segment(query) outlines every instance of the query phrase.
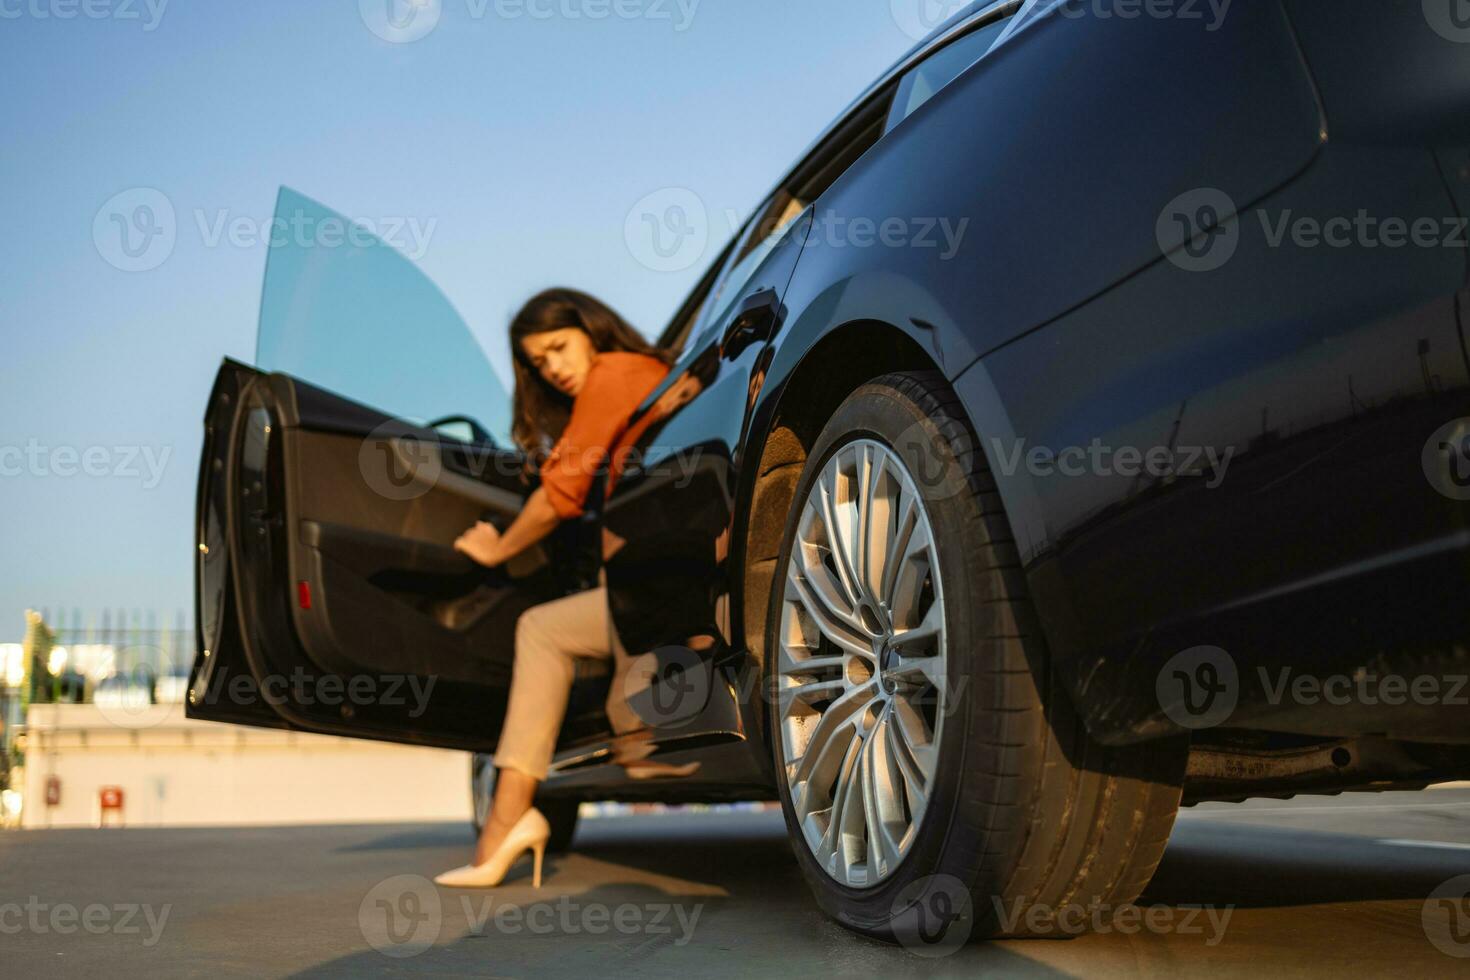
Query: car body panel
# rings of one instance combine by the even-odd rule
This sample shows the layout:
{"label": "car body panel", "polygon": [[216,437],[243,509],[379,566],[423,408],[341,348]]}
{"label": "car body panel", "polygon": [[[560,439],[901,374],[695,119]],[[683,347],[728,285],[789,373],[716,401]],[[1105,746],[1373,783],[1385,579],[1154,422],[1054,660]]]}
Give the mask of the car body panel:
{"label": "car body panel", "polygon": [[[1201,645],[1220,647],[1232,657],[1242,685],[1233,723],[1285,731],[1447,737],[1462,728],[1442,712],[1301,709],[1288,699],[1272,702],[1262,678],[1285,666],[1314,676],[1438,670],[1459,660],[1456,637],[1465,637],[1465,505],[1436,491],[1421,463],[1425,442],[1443,424],[1470,413],[1466,359],[1455,312],[1466,278],[1460,250],[1273,246],[1265,229],[1288,216],[1324,221],[1365,208],[1372,214],[1441,220],[1455,211],[1430,153],[1424,148],[1330,147],[1308,173],[1233,225],[1240,244],[1220,268],[1192,272],[1165,261],[1031,336],[984,358],[955,381],[991,458],[1054,656],[1094,734],[1122,741],[1175,731],[1154,690],[1159,671],[1173,654]],[[1147,451],[1157,446],[1195,457],[1204,474],[1175,479],[1113,473],[1069,476],[1050,467],[1033,473],[1018,454],[1040,447],[1056,452],[1095,444]]]}
{"label": "car body panel", "polygon": [[[663,335],[681,348],[669,376],[638,408],[633,460],[601,505],[610,611],[621,640],[653,680],[632,698],[645,729],[612,736],[599,709],[607,678],[579,680],[546,791],[578,797],[681,800],[762,798],[775,786],[765,734],[754,588],[750,538],[778,536],[787,514],[756,495],[760,463],[848,342],[874,345],[854,359],[874,370],[936,368],[953,384],[997,481],[1057,673],[1096,739],[1118,743],[1179,734],[1155,687],[1170,656],[1197,645],[1224,649],[1244,686],[1231,724],[1259,732],[1466,741],[1459,717],[1438,706],[1349,705],[1335,711],[1269,696],[1260,670],[1437,672],[1465,662],[1470,528],[1464,503],[1436,490],[1425,445],[1440,424],[1470,413],[1470,358],[1464,338],[1468,250],[1299,246],[1280,222],[1356,214],[1456,219],[1470,203],[1470,92],[1463,63],[1432,43],[1417,10],[1361,11],[1348,27],[1298,0],[1233,5],[1220,19],[1102,16],[1082,2],[973,5],[913,50],[853,104],[766,200],[769,207],[835,142],[856,136],[911,67],[942,45],[1014,13],[985,55],[846,164],[769,250],[742,266],[760,222],[736,236]],[[473,518],[463,501],[492,500],[507,517],[526,488],[516,473],[490,474],[497,447],[455,445],[409,402],[365,408],[348,369],[331,392],[286,359],[259,371],[228,364],[216,388],[245,406],[211,405],[201,488],[201,542],[228,541],[199,565],[201,644],[258,677],[306,664],[335,674],[392,670],[451,685],[427,722],[396,714],[348,717],[292,703],[255,716],[197,715],[487,751],[509,674],[508,629],[476,650],[486,673],[466,677],[465,645],[402,596],[404,576],[449,578],[468,591],[471,571],[444,549],[454,524]],[[1207,476],[1034,472],[1025,453],[1093,446],[1212,450],[1228,464]],[[381,483],[407,438],[449,482],[402,509],[311,487],[311,468],[333,457],[339,480]],[[1391,86],[1364,86],[1346,49],[1376,66],[1420,52],[1422,67]],[[644,757],[700,764],[685,777],[641,782],[620,763]],[[279,480],[281,513],[236,499],[258,477]],[[539,581],[518,602],[589,584],[585,567],[571,580]],[[458,319],[437,289],[412,286],[442,324]],[[275,303],[271,285],[262,309],[323,313],[322,304]],[[325,597],[311,610],[289,600],[303,581]],[[272,351],[329,351],[286,334]],[[384,330],[413,313],[393,302]],[[193,693],[215,668],[199,662]],[[465,351],[466,329],[445,350]],[[345,446],[370,447],[355,464]]]}

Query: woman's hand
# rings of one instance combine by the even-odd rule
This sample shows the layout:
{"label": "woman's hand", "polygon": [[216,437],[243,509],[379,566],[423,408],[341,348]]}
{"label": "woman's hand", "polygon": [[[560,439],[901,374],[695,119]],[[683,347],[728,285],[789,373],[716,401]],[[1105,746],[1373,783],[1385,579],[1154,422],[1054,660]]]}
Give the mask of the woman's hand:
{"label": "woman's hand", "polygon": [[481,520],[460,535],[454,543],[454,548],[484,566],[493,567],[503,562],[506,558],[501,553],[501,533],[491,524]]}

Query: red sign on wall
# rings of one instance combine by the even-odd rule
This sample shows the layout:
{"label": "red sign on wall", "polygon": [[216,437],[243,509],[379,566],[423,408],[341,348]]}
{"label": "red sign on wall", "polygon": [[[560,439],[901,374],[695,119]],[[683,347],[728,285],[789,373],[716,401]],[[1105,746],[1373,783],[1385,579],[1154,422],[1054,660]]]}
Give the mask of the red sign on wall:
{"label": "red sign on wall", "polygon": [[47,806],[59,806],[61,802],[61,782],[60,777],[52,775],[47,778],[45,788],[45,802]]}
{"label": "red sign on wall", "polygon": [[101,809],[106,810],[122,810],[124,801],[124,792],[122,788],[113,786],[100,787],[99,793]]}

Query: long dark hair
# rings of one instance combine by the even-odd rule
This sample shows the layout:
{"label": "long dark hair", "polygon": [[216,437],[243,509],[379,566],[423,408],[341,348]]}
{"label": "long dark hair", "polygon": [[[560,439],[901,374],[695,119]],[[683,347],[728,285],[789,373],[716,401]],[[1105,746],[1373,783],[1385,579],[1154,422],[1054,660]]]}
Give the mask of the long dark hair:
{"label": "long dark hair", "polygon": [[509,332],[515,378],[512,437],[525,454],[528,469],[534,469],[564,430],[569,418],[573,399],[547,383],[525,353],[522,340],[533,334],[573,327],[585,330],[598,352],[622,351],[646,354],[668,363],[672,358],[648,342],[607,305],[585,293],[570,288],[551,288],[540,293],[527,302],[512,320]]}

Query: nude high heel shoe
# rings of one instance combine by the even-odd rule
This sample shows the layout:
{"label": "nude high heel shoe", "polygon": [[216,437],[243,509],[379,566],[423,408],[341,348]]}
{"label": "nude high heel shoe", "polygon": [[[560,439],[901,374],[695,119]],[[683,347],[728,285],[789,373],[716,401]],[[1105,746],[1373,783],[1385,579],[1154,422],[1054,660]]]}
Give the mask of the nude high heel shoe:
{"label": "nude high heel shoe", "polygon": [[519,819],[493,854],[480,865],[467,865],[442,873],[433,880],[438,884],[458,888],[493,887],[499,885],[522,852],[529,849],[533,852],[533,887],[540,888],[544,850],[550,835],[550,826],[544,816],[534,806]]}

